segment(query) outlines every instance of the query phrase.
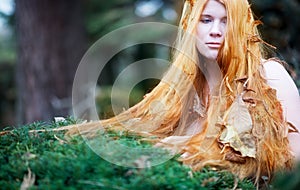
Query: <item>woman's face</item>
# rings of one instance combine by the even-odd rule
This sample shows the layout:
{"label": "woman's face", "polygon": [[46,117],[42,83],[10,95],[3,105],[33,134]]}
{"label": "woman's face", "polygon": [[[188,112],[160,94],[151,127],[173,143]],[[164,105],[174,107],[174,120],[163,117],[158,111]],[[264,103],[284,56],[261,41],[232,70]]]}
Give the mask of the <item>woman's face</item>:
{"label": "woman's face", "polygon": [[225,7],[223,4],[216,0],[209,0],[204,8],[204,9],[200,17],[199,22],[197,25],[196,31],[197,41],[196,45],[199,52],[204,56],[209,59],[211,59],[216,60],[216,59],[218,55],[219,49],[224,40],[225,32],[226,32],[227,16]]}

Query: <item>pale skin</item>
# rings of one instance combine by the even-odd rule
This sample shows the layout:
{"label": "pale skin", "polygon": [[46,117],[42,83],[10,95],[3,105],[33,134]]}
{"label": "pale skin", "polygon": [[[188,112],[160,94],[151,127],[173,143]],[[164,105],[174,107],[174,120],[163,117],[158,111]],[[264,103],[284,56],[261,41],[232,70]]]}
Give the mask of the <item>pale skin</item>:
{"label": "pale skin", "polygon": [[218,53],[218,51],[221,45],[224,40],[224,35],[226,31],[227,14],[224,5],[219,2],[214,0],[210,0],[206,5],[200,17],[199,22],[196,29],[197,42],[196,45],[198,50],[202,55],[208,59],[212,60],[216,60]]}
{"label": "pale skin", "polygon": [[[277,93],[277,99],[281,102],[284,114],[285,120],[293,124],[300,132],[300,116],[299,118],[300,110],[300,99],[299,95],[298,90],[294,82],[288,73],[283,66],[279,63],[275,61],[265,61],[263,65],[265,72],[265,76],[271,88],[275,89]],[[300,160],[300,133],[289,133],[288,137],[290,142],[291,148],[297,160]]]}
{"label": "pale skin", "polygon": [[[196,33],[197,37],[197,41],[196,45],[199,52],[208,60],[215,61],[217,57],[219,48],[224,40],[224,36],[226,31],[226,25],[227,19],[226,14],[226,10],[223,4],[218,1],[214,0],[210,0],[206,5],[202,13],[197,26]],[[263,64],[265,72],[265,77],[270,87],[277,91],[277,99],[281,102],[284,113],[284,117],[287,121],[291,123],[300,131],[300,99],[299,95],[298,90],[294,82],[288,73],[283,66],[279,63],[275,61],[271,60],[264,60]],[[290,133],[288,136],[290,142],[291,148],[297,159],[300,160],[300,133]]]}

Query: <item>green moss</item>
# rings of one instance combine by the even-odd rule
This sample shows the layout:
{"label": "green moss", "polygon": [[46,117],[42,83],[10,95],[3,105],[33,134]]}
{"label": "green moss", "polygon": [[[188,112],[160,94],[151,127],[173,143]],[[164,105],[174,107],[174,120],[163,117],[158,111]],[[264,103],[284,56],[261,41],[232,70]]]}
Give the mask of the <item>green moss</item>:
{"label": "green moss", "polygon": [[[234,187],[236,178],[232,174],[225,172],[217,172],[207,168],[198,172],[193,172],[187,167],[183,165],[174,158],[162,164],[144,169],[123,167],[112,164],[104,160],[92,151],[80,136],[71,138],[66,141],[63,132],[41,132],[29,133],[29,130],[36,129],[48,129],[70,124],[75,122],[70,118],[66,122],[46,124],[48,123],[36,123],[12,130],[8,135],[1,136],[0,147],[0,185],[1,189],[19,189],[23,181],[24,176],[27,176],[29,170],[36,176],[33,184],[29,189],[146,189],[230,189]],[[141,138],[127,134],[126,136],[111,132],[109,132],[109,136],[116,139],[129,146],[146,147],[151,146],[138,140]],[[254,185],[249,181],[238,181],[238,188],[247,189],[255,189]]]}

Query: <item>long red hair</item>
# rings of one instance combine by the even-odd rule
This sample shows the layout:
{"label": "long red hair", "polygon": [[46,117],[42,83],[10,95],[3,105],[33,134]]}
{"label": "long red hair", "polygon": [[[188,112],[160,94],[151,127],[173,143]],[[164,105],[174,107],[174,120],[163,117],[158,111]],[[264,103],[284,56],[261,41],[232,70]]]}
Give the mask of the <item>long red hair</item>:
{"label": "long red hair", "polygon": [[[218,56],[217,60],[222,77],[217,89],[210,89],[217,93],[210,95],[209,100],[205,102],[206,95],[202,91],[207,81],[204,74],[199,69],[200,60],[196,46],[195,29],[201,14],[207,2],[203,0],[186,0],[181,20],[173,56],[173,63],[159,84],[139,103],[122,113],[110,119],[79,125],[80,133],[92,136],[96,133],[100,126],[117,130],[129,130],[142,132],[146,135],[156,135],[162,138],[174,135],[182,135],[190,124],[188,115],[193,103],[196,94],[206,107],[204,122],[199,127],[204,128],[201,132],[193,136],[183,149],[189,156],[182,161],[190,165],[195,169],[199,169],[207,165],[226,169],[238,174],[241,178],[254,176],[257,183],[262,175],[270,176],[274,171],[285,168],[290,168],[292,164],[292,158],[287,137],[288,126],[282,115],[281,103],[276,99],[276,91],[269,87],[263,73],[262,62],[264,54],[263,42],[257,29],[259,21],[255,21],[248,0],[220,0],[227,10],[227,30],[224,42]],[[220,136],[226,126],[219,126],[219,119],[224,117],[232,105],[238,98],[242,98],[251,116],[252,129],[249,133],[255,141],[255,157],[242,156],[230,146],[224,148],[224,144],[220,143]],[[79,132],[72,127],[68,134],[73,134]]]}

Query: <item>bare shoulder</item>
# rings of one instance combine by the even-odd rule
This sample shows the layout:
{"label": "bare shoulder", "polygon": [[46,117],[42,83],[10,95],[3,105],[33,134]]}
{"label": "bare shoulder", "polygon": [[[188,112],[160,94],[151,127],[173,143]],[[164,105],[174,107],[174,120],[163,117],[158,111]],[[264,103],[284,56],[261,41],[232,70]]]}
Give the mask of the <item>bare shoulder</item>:
{"label": "bare shoulder", "polygon": [[276,61],[273,60],[263,61],[263,65],[265,72],[265,77],[269,86],[274,89],[276,90],[276,94],[279,101],[281,102],[284,114],[286,118],[286,120],[296,125],[300,128],[300,120],[298,115],[300,112],[300,98],[298,89],[295,83],[289,74],[286,70],[283,65]]}
{"label": "bare shoulder", "polygon": [[[268,85],[272,88],[276,90],[276,94],[278,99],[281,103],[283,109],[283,113],[286,120],[294,125],[300,132],[300,119],[299,115],[300,111],[300,99],[298,90],[293,80],[282,64],[274,60],[264,60],[263,65],[265,77],[267,79]],[[289,133],[288,137],[290,142],[290,146],[292,151],[296,157],[298,162],[300,159],[300,137],[299,133]]]}
{"label": "bare shoulder", "polygon": [[272,60],[268,60],[263,62],[264,71],[267,81],[271,88],[275,89],[277,97],[281,104],[283,109],[284,115],[286,118],[286,120],[292,123],[298,127],[298,128],[300,132],[300,117],[298,116],[300,112],[300,99],[299,92],[295,83],[292,78],[282,64],[276,61]]}
{"label": "bare shoulder", "polygon": [[277,90],[278,92],[279,93],[283,91],[286,91],[293,92],[293,94],[299,96],[299,94],[296,86],[295,83],[283,65],[279,62],[275,60],[271,59],[269,60],[265,60],[263,61],[263,65],[265,76],[269,85],[273,88]]}
{"label": "bare shoulder", "polygon": [[268,80],[272,79],[273,77],[274,79],[279,78],[290,77],[287,71],[283,65],[283,64],[276,60],[272,59],[268,60],[263,60],[263,66],[265,73],[266,76]]}

